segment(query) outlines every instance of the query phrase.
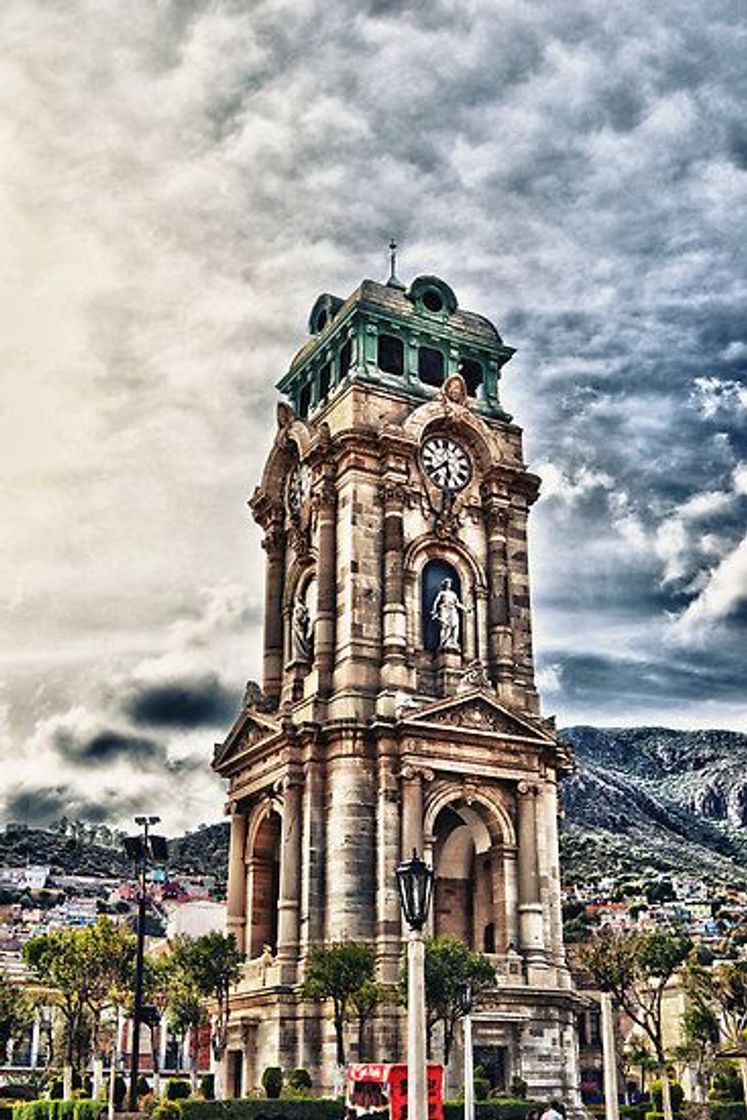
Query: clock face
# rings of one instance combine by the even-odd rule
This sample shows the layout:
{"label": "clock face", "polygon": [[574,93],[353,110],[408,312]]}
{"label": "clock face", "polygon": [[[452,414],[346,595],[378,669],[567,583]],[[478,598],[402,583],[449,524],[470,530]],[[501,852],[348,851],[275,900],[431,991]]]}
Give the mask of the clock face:
{"label": "clock face", "polygon": [[464,449],[452,439],[444,437],[432,437],[423,444],[421,451],[422,464],[426,474],[436,486],[443,490],[458,491],[464,488],[471,478],[472,470],[470,458]]}
{"label": "clock face", "polygon": [[286,488],[287,503],[291,513],[296,514],[300,512],[308,492],[308,471],[306,467],[299,464],[292,471],[288,477]]}

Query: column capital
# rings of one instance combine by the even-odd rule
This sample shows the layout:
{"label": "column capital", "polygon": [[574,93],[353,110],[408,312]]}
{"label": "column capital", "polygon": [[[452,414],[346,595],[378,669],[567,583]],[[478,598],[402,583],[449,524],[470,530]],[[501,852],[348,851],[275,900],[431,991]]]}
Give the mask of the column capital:
{"label": "column capital", "polygon": [[417,779],[428,782],[433,781],[435,776],[434,771],[427,767],[406,764],[401,768],[399,776],[406,781],[413,781]]}
{"label": "column capital", "polygon": [[521,798],[536,797],[540,792],[540,787],[536,784],[527,781],[522,779],[517,784],[517,792]]}

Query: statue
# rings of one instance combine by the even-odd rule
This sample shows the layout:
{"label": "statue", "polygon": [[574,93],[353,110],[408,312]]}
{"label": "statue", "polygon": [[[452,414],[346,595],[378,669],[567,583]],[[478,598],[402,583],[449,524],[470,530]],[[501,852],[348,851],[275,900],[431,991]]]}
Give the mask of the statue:
{"label": "statue", "polygon": [[312,623],[308,607],[303,599],[297,598],[294,603],[291,626],[292,632],[292,651],[294,660],[311,664],[313,660],[313,636]]}
{"label": "statue", "polygon": [[439,623],[439,650],[457,652],[462,652],[459,637],[459,612],[466,613],[467,609],[452,588],[452,579],[448,577],[441,581],[441,587],[433,602],[431,614],[431,618]]}

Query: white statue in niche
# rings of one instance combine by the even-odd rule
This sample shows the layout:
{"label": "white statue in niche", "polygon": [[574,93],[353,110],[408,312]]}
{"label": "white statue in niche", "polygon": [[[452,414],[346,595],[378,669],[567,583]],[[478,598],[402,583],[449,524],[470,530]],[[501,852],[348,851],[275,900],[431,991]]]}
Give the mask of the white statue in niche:
{"label": "white statue in niche", "polygon": [[292,633],[292,647],[294,660],[311,664],[313,660],[313,627],[310,613],[307,603],[299,596],[294,602],[291,625]]}
{"label": "white statue in niche", "polygon": [[453,590],[451,578],[447,577],[442,580],[440,589],[434,599],[431,612],[431,618],[439,623],[439,650],[455,652],[461,652],[459,612],[466,613],[468,609],[460,600],[457,593]]}

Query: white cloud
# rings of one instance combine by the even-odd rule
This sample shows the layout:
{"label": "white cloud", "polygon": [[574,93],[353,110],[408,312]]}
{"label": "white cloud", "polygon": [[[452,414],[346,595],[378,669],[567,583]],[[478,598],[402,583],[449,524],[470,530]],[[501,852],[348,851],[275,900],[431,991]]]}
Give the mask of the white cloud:
{"label": "white cloud", "polygon": [[674,624],[672,633],[676,638],[688,643],[697,643],[706,640],[710,628],[728,618],[736,608],[747,600],[747,536],[735,548],[728,553],[711,573],[707,583]]}

